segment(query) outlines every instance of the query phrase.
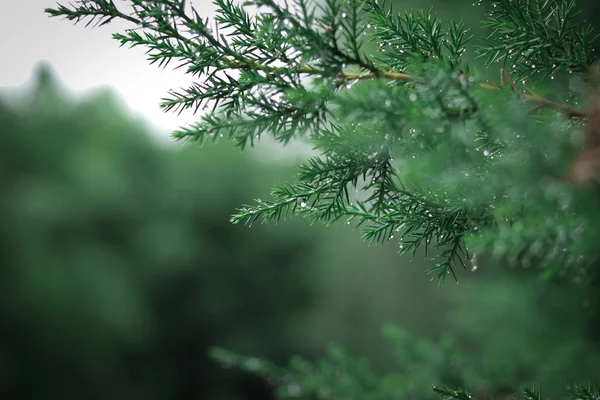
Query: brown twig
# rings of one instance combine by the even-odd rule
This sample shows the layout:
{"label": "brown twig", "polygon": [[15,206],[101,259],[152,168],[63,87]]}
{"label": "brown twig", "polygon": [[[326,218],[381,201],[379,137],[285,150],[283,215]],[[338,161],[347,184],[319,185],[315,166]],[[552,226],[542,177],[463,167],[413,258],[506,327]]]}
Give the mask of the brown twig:
{"label": "brown twig", "polygon": [[567,182],[582,185],[593,183],[598,183],[600,179],[600,93],[596,93],[591,104],[587,110],[587,114],[589,119],[585,131],[584,144],[582,150],[578,152],[570,166],[570,170],[563,179]]}
{"label": "brown twig", "polygon": [[331,32],[336,32],[336,30],[334,27],[327,25],[324,24],[320,22],[316,21],[312,23],[315,24],[313,25],[320,27],[326,31]]}
{"label": "brown twig", "polygon": [[[547,108],[560,112],[568,118],[589,118],[589,111],[573,107],[566,104],[557,103],[545,98],[534,92],[530,89],[526,88],[530,93],[521,93],[520,97],[532,103],[536,104],[536,109]],[[363,80],[379,78],[409,82],[419,82],[416,78],[409,74],[391,71],[390,72],[382,71],[378,71],[377,73],[373,72],[365,73],[343,73],[342,80],[344,81]],[[483,90],[503,91],[503,88],[495,84],[488,77],[483,77],[490,83],[486,84],[484,83],[478,84]],[[501,71],[501,80],[504,84],[504,77],[506,76],[513,91],[518,91],[517,86],[510,76],[505,71]]]}
{"label": "brown twig", "polygon": [[501,69],[501,79],[502,81],[505,75],[507,79],[508,78],[510,85],[513,91],[517,92],[517,88],[515,83],[511,76],[503,69]]}

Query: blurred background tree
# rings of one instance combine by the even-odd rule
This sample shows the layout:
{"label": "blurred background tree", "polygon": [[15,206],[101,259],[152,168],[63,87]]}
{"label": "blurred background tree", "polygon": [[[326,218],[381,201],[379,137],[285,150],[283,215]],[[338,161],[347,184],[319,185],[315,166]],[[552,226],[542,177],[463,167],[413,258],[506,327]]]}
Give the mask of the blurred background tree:
{"label": "blurred background tree", "polygon": [[0,393],[6,398],[118,399],[233,398],[263,398],[268,394],[257,380],[224,373],[207,359],[205,347],[217,343],[277,359],[302,349],[301,339],[291,329],[295,318],[312,304],[312,290],[308,280],[314,272],[320,234],[306,229],[266,226],[251,231],[230,226],[227,219],[235,205],[269,185],[280,173],[264,167],[220,144],[200,153],[197,149],[164,148],[152,141],[139,122],[123,114],[113,93],[104,90],[81,101],[71,102],[62,96],[49,66],[43,64],[36,70],[36,84],[18,106],[0,105],[0,179],[2,183],[0,243],[1,264],[0,343]]}

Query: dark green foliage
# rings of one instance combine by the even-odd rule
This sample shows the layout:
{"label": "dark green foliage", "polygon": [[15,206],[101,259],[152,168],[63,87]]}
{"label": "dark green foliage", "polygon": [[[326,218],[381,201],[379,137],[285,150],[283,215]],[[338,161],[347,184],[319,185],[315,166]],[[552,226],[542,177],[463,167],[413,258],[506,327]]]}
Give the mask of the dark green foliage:
{"label": "dark green foliage", "polygon": [[391,7],[387,5],[385,1],[370,0],[365,3],[370,16],[373,40],[378,43],[381,54],[378,58],[380,62],[394,69],[402,70],[406,64],[416,59],[422,62],[437,60],[448,63],[450,68],[464,68],[461,58],[466,50],[465,46],[472,38],[462,22],[451,22],[446,32],[442,28],[442,20],[429,10],[423,10],[402,15],[395,13]]}
{"label": "dark green foliage", "polygon": [[517,1],[504,1],[482,0],[493,5],[484,26],[492,31],[481,50],[481,55],[485,57],[488,64],[502,60],[505,68],[510,66],[516,79],[525,79],[533,77],[539,80],[550,76],[552,80],[557,72],[584,73],[597,57],[593,55],[593,45],[598,36],[594,34],[591,26],[582,24],[579,19],[579,13],[575,1],[534,0],[525,2]]}
{"label": "dark green foliage", "polygon": [[[596,368],[600,346],[597,331],[589,331],[591,317],[595,308],[590,303],[590,296],[595,297],[593,287],[584,295],[584,287],[560,284],[545,285],[535,282],[536,271],[512,271],[511,275],[499,270],[482,280],[480,269],[487,269],[488,260],[480,257],[478,269],[468,283],[449,290],[444,302],[453,309],[445,315],[445,329],[454,332],[468,351],[473,368],[481,373],[487,382],[484,386],[497,390],[503,386],[510,388],[516,393],[521,386],[534,383],[542,389],[546,397],[559,399],[566,395],[565,387],[574,382],[586,383],[600,381],[600,370]],[[467,387],[473,391],[482,387],[468,383]]]}
{"label": "dark green foliage", "polygon": [[[281,175],[219,144],[206,153],[194,149],[164,148],[151,140],[140,122],[126,117],[109,91],[77,102],[62,98],[47,65],[37,71],[38,81],[22,102],[0,103],[0,221],[0,293],[0,392],[3,398],[28,399],[190,399],[269,398],[269,389],[254,377],[221,370],[206,354],[209,346],[218,345],[283,361],[293,352],[307,350],[292,328],[292,321],[308,309],[314,294],[308,283],[320,244],[315,231],[265,226],[251,232],[227,223],[230,212],[245,197],[258,193]],[[229,163],[216,169],[216,162]]]}
{"label": "dark green foliage", "polygon": [[395,372],[380,376],[374,372],[366,360],[350,357],[342,347],[332,343],[328,348],[327,357],[314,363],[309,362],[299,357],[291,358],[288,368],[280,368],[270,363],[250,357],[242,357],[220,348],[212,349],[212,356],[227,367],[236,366],[253,373],[260,375],[279,388],[277,397],[283,399],[340,398],[349,399],[356,398],[372,400],[381,400],[393,398],[412,399],[434,399],[439,398],[431,389],[431,383],[441,379],[441,384],[455,385],[466,380],[474,382],[477,378],[465,355],[455,349],[452,338],[446,335],[439,343],[414,340],[404,331],[394,326],[386,326],[384,333],[392,348],[392,353],[398,365]]}

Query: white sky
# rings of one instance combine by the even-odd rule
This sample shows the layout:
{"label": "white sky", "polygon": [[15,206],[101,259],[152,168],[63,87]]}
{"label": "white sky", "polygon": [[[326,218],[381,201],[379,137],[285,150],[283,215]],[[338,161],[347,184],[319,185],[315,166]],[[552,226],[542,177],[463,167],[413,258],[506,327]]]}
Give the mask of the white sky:
{"label": "white sky", "polygon": [[[43,10],[48,7],[58,8],[56,0],[0,0],[2,7],[0,14],[0,52],[4,59],[0,64],[0,88],[16,87],[28,84],[34,67],[42,59],[50,62],[59,78],[66,86],[67,90],[79,94],[90,89],[109,86],[115,88],[134,114],[138,114],[155,126],[158,134],[168,136],[169,132],[196,119],[190,111],[184,111],[178,117],[176,112],[165,113],[158,107],[162,97],[166,97],[169,90],[188,86],[192,82],[191,77],[186,76],[183,69],[174,70],[175,60],[163,69],[146,61],[145,48],[140,47],[131,49],[125,46],[120,48],[118,41],[112,39],[112,34],[134,26],[124,21],[114,21],[100,28],[85,27],[85,23],[76,24],[61,18],[50,18]],[[192,0],[193,4],[201,15],[208,16],[215,10],[210,0]],[[58,3],[68,6],[70,1],[62,0]]]}

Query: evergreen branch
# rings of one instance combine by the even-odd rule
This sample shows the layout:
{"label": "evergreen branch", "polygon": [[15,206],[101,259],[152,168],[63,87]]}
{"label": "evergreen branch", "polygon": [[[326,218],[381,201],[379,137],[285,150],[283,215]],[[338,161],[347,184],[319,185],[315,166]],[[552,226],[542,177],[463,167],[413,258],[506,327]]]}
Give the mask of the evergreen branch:
{"label": "evergreen branch", "polygon": [[439,284],[443,284],[447,275],[451,273],[456,282],[458,280],[454,270],[451,264],[458,262],[466,271],[466,265],[461,256],[462,253],[468,260],[468,254],[463,242],[463,236],[461,233],[449,232],[444,236],[442,236],[441,243],[438,243],[438,247],[443,244],[446,249],[439,253],[438,257],[436,258],[442,261],[427,271],[433,275],[432,280],[436,279]]}
{"label": "evergreen branch", "polygon": [[370,14],[374,37],[379,43],[380,51],[386,55],[381,61],[396,68],[402,68],[410,58],[417,56],[424,61],[433,58],[441,58],[440,21],[437,17],[433,18],[430,11],[422,11],[415,14],[407,13],[402,16],[392,13],[391,9],[383,0],[380,5],[378,0],[370,0],[365,3]]}
{"label": "evergreen branch", "polygon": [[364,58],[361,52],[362,46],[362,38],[365,31],[365,17],[362,12],[362,4],[363,0],[348,0],[345,9],[341,15],[340,28],[342,32],[342,38],[349,54],[354,60],[358,60],[360,65],[366,65],[366,62],[362,60]]}
{"label": "evergreen branch", "polygon": [[502,61],[505,66],[510,63],[517,79],[542,78],[552,75],[561,70],[580,73],[585,72],[596,58],[592,54],[593,43],[600,35],[593,36],[592,28],[576,21],[579,12],[575,12],[575,1],[565,1],[537,0],[524,2],[516,0],[483,0],[487,3],[491,3],[492,7],[484,26],[493,30],[486,41],[486,46],[480,49],[480,56],[487,58],[487,64]]}
{"label": "evergreen branch", "polygon": [[265,132],[273,133],[278,140],[287,143],[296,134],[300,131],[307,131],[319,125],[319,118],[307,120],[297,118],[298,114],[304,114],[304,110],[290,107],[266,114],[251,112],[246,116],[233,115],[226,117],[211,114],[203,115],[200,122],[194,123],[187,127],[183,127],[173,132],[172,136],[177,140],[190,139],[203,144],[209,139],[217,139],[227,135],[230,139],[234,139],[237,145],[244,149],[247,145],[254,146],[254,142]]}
{"label": "evergreen branch", "polygon": [[[62,15],[76,22],[87,17],[122,18],[143,27],[156,31],[158,36],[145,32],[143,36],[129,30],[126,35],[115,34],[114,38],[125,44],[146,46],[156,51],[148,57],[151,63],[157,62],[164,67],[175,57],[183,59],[183,65],[188,65],[188,72],[201,75],[212,69],[205,84],[196,84],[186,90],[190,99],[174,91],[175,99],[166,99],[160,106],[167,111],[176,108],[183,109],[193,106],[197,113],[203,98],[220,100],[236,90],[228,87],[236,85],[226,73],[227,81],[217,75],[216,71],[227,70],[265,72],[271,79],[281,76],[288,76],[288,87],[296,86],[289,82],[299,82],[300,75],[315,76],[328,74],[322,65],[301,64],[294,60],[286,60],[298,65],[281,67],[260,62],[238,52],[212,34],[207,25],[192,6],[193,18],[188,16],[184,9],[184,2],[166,2],[155,0],[144,3],[140,0],[131,0],[137,11],[138,18],[129,16],[119,11],[112,1],[96,0],[79,4],[73,11],[60,4],[58,9],[45,9],[52,16]],[[372,12],[373,22],[379,27],[376,31],[382,41],[401,40],[400,50],[407,46],[414,52],[419,52],[425,58],[443,56],[435,40],[446,43],[446,47],[456,56],[468,40],[463,26],[459,23],[451,24],[447,39],[442,40],[438,19],[432,17],[431,12],[422,11],[414,15],[407,13],[404,20],[393,17],[390,11],[385,9],[385,1],[381,5],[375,0],[368,0],[367,9]],[[302,24],[292,13],[270,0],[257,0],[256,5],[269,7],[281,21],[285,22],[299,33],[294,35],[312,41],[311,49],[320,49],[323,62],[337,59],[339,64],[348,63],[356,65],[367,72],[352,73],[334,72],[340,77],[336,84],[337,88],[350,81],[380,78],[396,81],[424,83],[418,78],[399,72],[382,70],[362,59],[358,51],[359,41],[351,42],[353,57],[340,51],[334,34],[333,45],[328,44],[325,37],[313,30],[310,19],[315,18],[304,1],[300,6],[304,9]],[[252,43],[246,54],[255,48],[265,53],[273,49],[260,41],[256,33],[251,41],[252,28],[261,29],[240,7],[236,7],[231,0],[218,0],[216,4],[220,10],[218,20],[226,27],[236,27],[233,35],[244,36],[244,43]],[[325,23],[337,24],[340,18],[348,39],[362,31],[358,27],[358,1],[352,4],[350,18],[341,18],[341,7],[336,0],[331,0],[326,7],[328,12],[322,19]],[[524,93],[520,96],[540,107],[554,109],[570,117],[587,117],[586,112],[536,96]],[[166,20],[169,15],[182,21],[192,34],[205,39],[207,44],[183,36],[175,26]],[[240,86],[238,92],[261,86],[259,82],[249,80],[254,83],[245,88]],[[271,20],[267,18],[261,20],[265,28],[272,27]],[[483,89],[498,90],[490,85],[480,84]],[[230,106],[243,107],[239,101],[231,101]],[[155,26],[145,20],[149,16],[155,19]],[[328,49],[330,56],[324,56],[323,49]],[[170,38],[175,39],[177,44],[169,43]],[[306,50],[298,48],[299,54]],[[301,42],[304,46],[310,42]],[[166,5],[164,10],[159,5]]]}
{"label": "evergreen branch", "polygon": [[467,45],[472,39],[474,35],[468,35],[468,31],[462,21],[457,22],[455,21],[451,21],[447,34],[448,38],[442,41],[448,52],[448,59],[451,67],[455,69],[461,65],[461,57],[465,54]]}
{"label": "evergreen branch", "polygon": [[[189,14],[184,0],[129,0],[134,15],[128,17],[109,0],[80,0],[76,5],[45,10],[53,17],[62,15],[76,23],[86,18],[104,24],[118,18],[134,23],[137,27],[112,36],[123,45],[147,47],[148,60],[164,68],[174,59],[199,81],[183,89],[170,92],[160,105],[166,111],[211,109],[198,122],[173,133],[174,138],[205,142],[227,136],[242,148],[252,144],[267,132],[284,144],[307,132],[320,154],[303,165],[296,184],[274,188],[272,201],[242,208],[232,218],[233,223],[277,220],[290,214],[302,214],[329,224],[343,217],[356,218],[366,239],[378,242],[391,239],[396,232],[401,238],[400,253],[415,252],[420,247],[437,247],[436,267],[430,270],[439,281],[469,260],[465,241],[481,236],[479,246],[522,261],[544,249],[554,249],[560,244],[577,247],[574,224],[562,223],[565,234],[516,234],[511,238],[500,237],[501,222],[542,218],[530,210],[511,209],[513,198],[544,200],[539,194],[533,195],[533,170],[542,168],[547,179],[557,179],[573,144],[567,129],[555,129],[543,112],[535,117],[548,136],[543,141],[521,117],[524,103],[532,103],[534,112],[543,109],[555,110],[570,119],[586,119],[588,137],[598,131],[595,107],[580,109],[540,95],[502,71],[499,84],[482,82],[479,74],[470,72],[462,57],[471,37],[462,22],[452,22],[443,30],[440,19],[429,10],[395,14],[384,0],[292,0],[281,4],[274,0],[251,0],[241,4],[231,0],[213,0],[218,9],[213,23],[200,17],[194,7]],[[532,0],[523,8],[518,0],[497,0],[487,22],[492,31],[483,53],[491,57],[490,62],[501,60],[504,51],[520,51],[523,65],[534,60],[538,72],[547,60],[566,70],[583,72],[595,58],[591,55],[592,31],[577,22],[572,2],[555,3],[549,0]],[[362,52],[365,34],[380,43],[377,65]],[[433,190],[409,190],[399,183],[399,176],[405,181],[428,182]],[[349,190],[363,184],[364,197],[353,205]],[[576,215],[573,204],[563,201],[559,215]],[[595,259],[586,248],[584,261],[564,263],[573,266]],[[496,215],[495,206],[509,208],[510,215]],[[510,73],[520,79],[523,73],[518,64]],[[549,209],[559,207],[558,199],[544,202]],[[246,11],[248,5],[259,7],[255,16]],[[517,253],[503,250],[501,245],[509,243]],[[544,60],[533,59],[531,49],[540,53]],[[527,183],[507,184],[516,176]],[[586,146],[600,141],[587,137]],[[473,234],[478,226],[485,235]],[[543,261],[546,267],[553,263],[545,257]],[[521,126],[512,124],[515,114]],[[521,172],[515,165],[530,168]],[[508,231],[519,228],[518,221]]]}
{"label": "evergreen branch", "polygon": [[333,182],[339,182],[352,183],[355,188],[359,180],[362,175],[365,179],[367,174],[373,167],[373,163],[369,160],[345,159],[336,159],[336,157],[328,157],[324,159],[319,157],[313,157],[308,160],[308,163],[301,166],[301,171],[298,176],[300,181],[315,184],[323,183],[324,184],[330,184]]}
{"label": "evergreen branch", "polygon": [[[245,93],[252,87],[250,83],[247,90],[240,85],[230,85],[226,83],[220,88],[220,97],[214,100],[214,108],[221,102],[228,111],[221,115],[214,113],[202,115],[200,122],[194,123],[186,128],[181,128],[171,134],[176,139],[191,139],[198,142],[203,143],[210,137],[217,138],[226,135],[234,139],[240,147],[244,148],[248,142],[253,146],[254,140],[259,138],[262,133],[268,132],[274,135],[277,140],[286,143],[296,135],[309,131],[318,131],[328,112],[326,101],[330,94],[328,89],[312,91],[308,91],[302,87],[291,90],[284,91],[280,88],[275,88],[270,92],[260,92],[255,95],[249,95]],[[197,96],[198,92],[192,90],[188,92],[191,97],[187,101],[183,95],[177,94],[170,105],[174,107],[181,104],[182,100],[191,102],[207,99],[214,99],[207,92],[214,91],[214,87],[207,87],[201,98]],[[257,78],[254,72],[248,72],[248,77]],[[247,105],[244,111],[240,105],[242,101]]]}
{"label": "evergreen branch", "polygon": [[298,213],[309,215],[313,221],[323,221],[327,223],[333,223],[343,215],[344,205],[344,197],[348,199],[347,187],[340,183],[318,186],[305,183],[298,183],[289,185],[275,187],[272,192],[275,201],[260,201],[258,206],[245,206],[232,216],[231,221],[235,224],[243,222],[249,226],[262,216],[262,222],[278,221],[284,216],[294,215]]}
{"label": "evergreen branch", "polygon": [[373,212],[379,214],[390,208],[390,198],[394,196],[398,189],[393,179],[396,175],[396,171],[391,164],[389,150],[387,150],[387,154],[382,154],[379,158],[379,164],[373,170],[372,176],[370,184],[367,188],[374,189],[372,195],[367,200],[367,202],[371,203]]}
{"label": "evergreen branch", "polygon": [[443,400],[478,400],[469,393],[465,390],[461,389],[457,390],[453,390],[448,388],[441,388],[433,385],[433,391],[441,395]]}
{"label": "evergreen branch", "polygon": [[542,396],[541,395],[541,391],[535,391],[535,388],[524,387],[523,391],[523,395],[526,400],[544,400]]}
{"label": "evergreen branch", "polygon": [[[323,221],[329,224],[345,216],[351,220],[358,217],[357,227],[362,227],[363,237],[372,242],[383,242],[393,238],[394,233],[399,232],[402,239],[399,253],[415,253],[422,244],[426,250],[433,241],[437,247],[450,247],[436,258],[442,259],[441,267],[431,270],[441,284],[444,280],[447,274],[451,273],[456,278],[452,265],[456,262],[467,268],[460,254],[469,258],[461,239],[469,224],[467,216],[462,210],[448,208],[431,202],[410,192],[397,190],[395,186],[383,188],[385,195],[382,205],[377,202],[370,206],[360,200],[356,206],[349,204],[347,185],[351,183],[356,186],[357,175],[367,171],[356,170],[354,165],[345,168],[333,162],[328,163],[318,159],[311,159],[309,168],[305,167],[301,177],[305,182],[275,188],[272,193],[276,200],[272,201],[259,201],[257,206],[245,206],[232,217],[231,221],[236,224],[242,222],[250,226],[261,216],[263,222],[278,221],[283,217],[300,213],[308,216],[314,221]],[[371,186],[381,189],[379,185]],[[443,275],[439,270],[443,267]],[[379,192],[374,198],[380,197]]]}
{"label": "evergreen branch", "polygon": [[468,254],[462,240],[464,233],[469,230],[473,222],[465,211],[444,206],[428,201],[423,197],[407,191],[397,190],[394,196],[389,199],[384,213],[380,214],[374,212],[364,203],[358,201],[356,206],[347,206],[344,212],[351,219],[358,218],[357,228],[362,226],[363,237],[372,242],[383,242],[394,238],[394,234],[398,234],[400,238],[400,254],[415,253],[423,245],[427,254],[430,243],[439,248],[445,249],[435,258],[442,261],[430,271],[441,285],[444,281],[447,274],[451,273],[457,279],[452,265],[457,262],[466,269],[466,265],[460,254],[468,258]]}
{"label": "evergreen branch", "polygon": [[78,1],[79,8],[73,10],[57,2],[58,9],[47,8],[43,11],[53,17],[64,16],[64,18],[74,22],[76,24],[87,18],[91,20],[84,26],[88,27],[95,19],[100,19],[94,27],[106,25],[116,18],[119,18],[133,23],[137,25],[141,23],[140,20],[132,16],[120,12],[112,0],[98,0],[91,2]]}
{"label": "evergreen branch", "polygon": [[568,387],[568,389],[571,395],[573,400],[579,399],[582,400],[597,400],[600,396],[600,391],[596,386],[588,385],[587,387],[578,385],[573,385]]}
{"label": "evergreen branch", "polygon": [[432,10],[423,10],[412,13],[407,13],[402,16],[392,13],[391,7],[386,4],[385,0],[368,0],[365,5],[371,16],[371,26],[374,39],[378,41],[381,51],[385,56],[381,61],[395,69],[405,69],[407,63],[412,61],[416,57],[422,61],[435,60],[446,62],[453,68],[460,66],[460,59],[464,54],[466,50],[465,46],[472,38],[462,22],[452,22],[447,32],[441,31],[441,21],[437,16],[433,15]]}

